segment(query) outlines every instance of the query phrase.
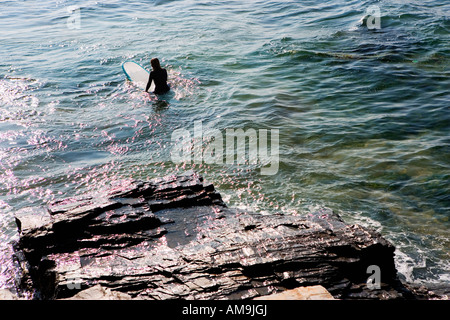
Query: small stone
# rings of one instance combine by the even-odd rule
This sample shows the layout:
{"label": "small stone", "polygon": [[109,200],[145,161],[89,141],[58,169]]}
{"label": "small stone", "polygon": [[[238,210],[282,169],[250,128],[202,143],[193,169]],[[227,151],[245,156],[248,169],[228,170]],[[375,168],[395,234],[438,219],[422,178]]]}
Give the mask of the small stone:
{"label": "small stone", "polygon": [[114,291],[108,288],[105,288],[100,285],[96,285],[92,287],[79,292],[72,297],[60,300],[132,300],[131,296],[125,293]]}
{"label": "small stone", "polygon": [[20,298],[9,290],[7,289],[0,289],[0,300],[19,300]]}
{"label": "small stone", "polygon": [[300,287],[293,289],[284,291],[280,293],[255,298],[254,300],[336,300],[323,286],[319,285],[314,286]]}

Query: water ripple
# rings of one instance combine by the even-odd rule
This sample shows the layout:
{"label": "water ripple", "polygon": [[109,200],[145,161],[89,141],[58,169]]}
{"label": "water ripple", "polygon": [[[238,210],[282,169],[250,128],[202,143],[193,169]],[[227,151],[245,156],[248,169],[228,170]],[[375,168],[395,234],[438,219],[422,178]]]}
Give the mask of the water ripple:
{"label": "water ripple", "polygon": [[[67,24],[70,13],[67,9],[71,1],[5,1],[0,22],[2,48],[0,68],[0,230],[3,244],[16,237],[13,215],[16,210],[37,207],[51,200],[95,191],[131,178],[146,179],[191,169],[197,170],[213,182],[230,205],[248,207],[269,214],[280,210],[296,214],[307,213],[311,206],[324,205],[337,211],[347,220],[377,228],[397,246],[396,261],[403,276],[412,281],[448,281],[449,171],[449,72],[448,19],[449,5],[432,0],[424,2],[350,1],[208,1],[83,1],[79,3],[81,18],[80,29],[69,29]],[[267,163],[239,164],[173,163],[170,158],[172,131],[183,128],[193,133],[194,121],[202,121],[204,128],[225,132],[226,128],[280,129],[280,160],[278,173],[273,176],[260,176],[259,169]],[[135,60],[148,68],[151,57],[159,57],[168,71],[173,90],[169,95],[158,97],[145,95],[127,82],[120,68],[122,61]],[[1,247],[0,287],[7,286],[14,280],[8,270],[12,268],[7,247]],[[381,30],[367,29],[367,7],[377,4],[381,11]],[[203,151],[212,140],[205,139],[198,151]]]}

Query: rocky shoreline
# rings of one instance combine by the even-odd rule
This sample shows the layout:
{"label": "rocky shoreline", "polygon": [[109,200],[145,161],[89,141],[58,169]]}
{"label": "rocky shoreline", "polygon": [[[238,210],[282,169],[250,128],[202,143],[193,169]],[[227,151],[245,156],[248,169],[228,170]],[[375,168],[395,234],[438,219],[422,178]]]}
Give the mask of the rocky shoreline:
{"label": "rocky shoreline", "polygon": [[[358,225],[348,225],[330,209],[323,208],[304,216],[279,214],[267,215],[227,207],[213,185],[205,182],[197,173],[190,171],[183,175],[173,175],[147,181],[135,181],[103,194],[67,199],[50,203],[48,207],[29,215],[17,215],[16,220],[20,236],[15,248],[20,267],[19,294],[27,292],[35,299],[49,300],[82,297],[84,291],[99,288],[100,295],[107,293],[111,299],[143,299],[156,300],[179,299],[253,299],[286,292],[291,289],[310,286],[323,286],[335,299],[427,299],[431,297],[428,289],[416,290],[398,280],[394,262],[394,246],[375,231]],[[369,266],[376,266],[380,272],[379,286],[375,288],[367,284]]]}

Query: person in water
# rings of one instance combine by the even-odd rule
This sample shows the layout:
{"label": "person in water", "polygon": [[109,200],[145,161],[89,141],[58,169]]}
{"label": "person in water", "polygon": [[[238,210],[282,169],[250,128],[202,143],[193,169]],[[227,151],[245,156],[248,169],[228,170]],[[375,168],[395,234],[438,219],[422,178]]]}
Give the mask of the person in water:
{"label": "person in water", "polygon": [[170,88],[167,83],[167,73],[166,69],[162,68],[158,59],[157,58],[153,58],[152,60],[151,58],[151,65],[153,70],[150,73],[148,82],[145,91],[147,93],[151,85],[151,84],[153,80],[155,84],[155,88],[154,93],[157,94],[161,94],[165,93],[170,90]]}

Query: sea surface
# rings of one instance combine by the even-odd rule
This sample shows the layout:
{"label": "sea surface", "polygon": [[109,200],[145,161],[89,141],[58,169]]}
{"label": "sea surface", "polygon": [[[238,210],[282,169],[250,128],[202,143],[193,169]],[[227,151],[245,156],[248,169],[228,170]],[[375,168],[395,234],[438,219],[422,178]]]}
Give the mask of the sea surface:
{"label": "sea surface", "polygon": [[[147,179],[194,169],[215,185],[229,205],[269,213],[303,214],[320,207],[331,208],[349,222],[374,228],[396,246],[395,259],[401,278],[412,283],[450,285],[450,35],[450,2],[434,0],[358,1],[319,0],[299,1],[208,1],[204,0],[156,1],[0,1],[0,288],[11,288],[15,278],[10,242],[18,239],[14,217],[17,212],[31,212],[53,200],[95,192],[134,179]],[[199,154],[216,140],[208,138],[208,132],[222,133],[225,144],[226,128],[272,132],[279,131],[279,152],[275,156],[278,166],[275,174],[265,175],[260,172],[268,161],[238,163],[195,161],[175,162],[172,155],[174,144],[172,133],[187,129],[192,135],[194,153]],[[149,69],[152,57],[157,57],[168,71],[172,92],[161,96],[147,95],[127,81],[121,67],[123,61],[134,60]],[[200,138],[194,134],[194,123],[202,125]]]}

